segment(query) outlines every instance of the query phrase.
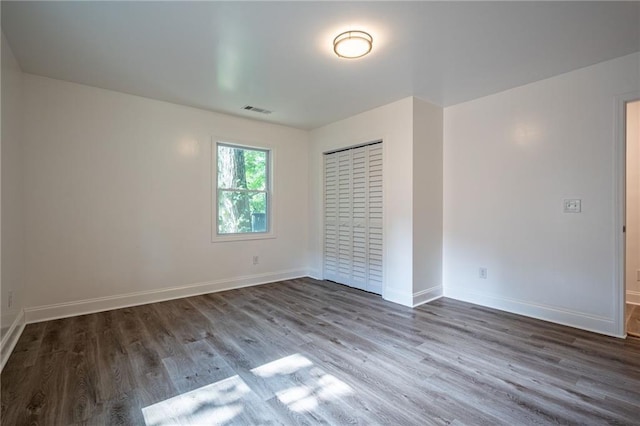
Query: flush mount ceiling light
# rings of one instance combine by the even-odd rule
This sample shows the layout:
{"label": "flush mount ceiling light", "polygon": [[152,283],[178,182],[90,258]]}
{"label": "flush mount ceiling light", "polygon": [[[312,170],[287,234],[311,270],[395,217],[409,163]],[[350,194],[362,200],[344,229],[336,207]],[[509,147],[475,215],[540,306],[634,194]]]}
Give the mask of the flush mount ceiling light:
{"label": "flush mount ceiling light", "polygon": [[364,56],[370,52],[372,48],[372,38],[370,34],[362,31],[347,31],[340,34],[335,38],[333,43],[335,52],[337,56],[350,59],[358,58]]}

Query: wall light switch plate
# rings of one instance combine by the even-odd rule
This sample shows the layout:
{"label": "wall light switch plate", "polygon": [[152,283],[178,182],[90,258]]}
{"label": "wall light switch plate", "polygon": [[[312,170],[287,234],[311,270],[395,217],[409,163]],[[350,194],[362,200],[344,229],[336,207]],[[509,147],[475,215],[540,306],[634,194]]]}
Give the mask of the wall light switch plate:
{"label": "wall light switch plate", "polygon": [[482,279],[487,279],[488,275],[488,271],[487,268],[483,267],[480,267],[479,270],[479,278]]}
{"label": "wall light switch plate", "polygon": [[581,199],[565,199],[563,205],[563,212],[566,213],[580,213],[581,211]]}

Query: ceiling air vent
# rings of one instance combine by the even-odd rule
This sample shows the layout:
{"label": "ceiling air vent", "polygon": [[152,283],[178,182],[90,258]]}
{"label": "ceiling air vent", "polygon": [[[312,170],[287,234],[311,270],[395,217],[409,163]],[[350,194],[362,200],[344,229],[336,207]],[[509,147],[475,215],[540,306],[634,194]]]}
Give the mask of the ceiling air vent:
{"label": "ceiling air vent", "polygon": [[265,114],[270,114],[273,112],[262,108],[256,107],[250,105],[246,105],[241,108],[244,110],[260,113]]}

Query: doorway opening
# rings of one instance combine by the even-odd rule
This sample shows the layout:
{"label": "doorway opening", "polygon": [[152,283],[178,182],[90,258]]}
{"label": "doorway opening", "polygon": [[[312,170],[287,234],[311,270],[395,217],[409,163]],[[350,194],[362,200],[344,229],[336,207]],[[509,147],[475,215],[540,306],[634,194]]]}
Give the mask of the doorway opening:
{"label": "doorway opening", "polygon": [[625,329],[628,336],[640,337],[640,100],[625,103],[625,155],[626,159],[625,170],[625,236],[624,259],[625,303]]}

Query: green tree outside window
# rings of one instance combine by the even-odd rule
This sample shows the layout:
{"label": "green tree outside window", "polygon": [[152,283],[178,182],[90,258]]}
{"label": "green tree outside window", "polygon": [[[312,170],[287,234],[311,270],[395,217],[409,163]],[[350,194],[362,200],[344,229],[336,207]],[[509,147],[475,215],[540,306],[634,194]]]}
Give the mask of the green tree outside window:
{"label": "green tree outside window", "polygon": [[217,231],[218,235],[244,233],[267,232],[268,228],[269,151],[218,143],[217,148]]}

